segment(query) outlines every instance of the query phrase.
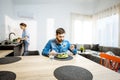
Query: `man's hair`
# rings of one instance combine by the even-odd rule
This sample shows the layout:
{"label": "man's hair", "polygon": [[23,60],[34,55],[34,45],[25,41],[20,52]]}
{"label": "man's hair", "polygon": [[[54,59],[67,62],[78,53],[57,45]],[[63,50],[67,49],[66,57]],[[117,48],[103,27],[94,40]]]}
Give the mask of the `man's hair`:
{"label": "man's hair", "polygon": [[24,26],[26,27],[28,26],[24,23],[20,23],[20,26]]}
{"label": "man's hair", "polygon": [[56,35],[60,34],[64,34],[65,32],[66,31],[62,28],[58,28],[56,31]]}

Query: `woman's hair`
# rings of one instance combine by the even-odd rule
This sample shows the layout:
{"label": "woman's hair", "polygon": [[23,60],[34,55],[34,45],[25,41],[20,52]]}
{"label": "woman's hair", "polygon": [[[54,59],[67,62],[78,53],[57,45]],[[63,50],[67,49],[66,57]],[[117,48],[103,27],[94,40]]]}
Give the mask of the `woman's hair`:
{"label": "woman's hair", "polygon": [[64,34],[65,32],[66,31],[62,28],[58,28],[56,31],[56,35],[59,34]]}
{"label": "woman's hair", "polygon": [[27,26],[25,23],[20,23],[20,26],[28,27]]}

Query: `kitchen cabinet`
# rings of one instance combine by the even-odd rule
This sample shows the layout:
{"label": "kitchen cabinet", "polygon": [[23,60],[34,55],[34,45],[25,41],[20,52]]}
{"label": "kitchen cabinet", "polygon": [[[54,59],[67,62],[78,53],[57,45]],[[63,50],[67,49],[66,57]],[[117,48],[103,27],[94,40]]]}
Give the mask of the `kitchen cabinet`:
{"label": "kitchen cabinet", "polygon": [[0,45],[0,50],[14,50],[12,51],[14,52],[9,55],[17,56],[21,56],[23,53],[24,48],[23,47],[23,43],[22,42],[20,43],[14,43],[8,44]]}

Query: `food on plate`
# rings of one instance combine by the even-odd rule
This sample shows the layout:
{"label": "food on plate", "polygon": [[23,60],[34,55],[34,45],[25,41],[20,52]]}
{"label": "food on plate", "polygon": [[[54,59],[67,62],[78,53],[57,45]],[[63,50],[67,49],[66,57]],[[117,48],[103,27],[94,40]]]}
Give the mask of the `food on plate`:
{"label": "food on plate", "polygon": [[58,58],[67,58],[68,56],[68,54],[66,53],[60,53],[62,54],[58,54],[57,57]]}

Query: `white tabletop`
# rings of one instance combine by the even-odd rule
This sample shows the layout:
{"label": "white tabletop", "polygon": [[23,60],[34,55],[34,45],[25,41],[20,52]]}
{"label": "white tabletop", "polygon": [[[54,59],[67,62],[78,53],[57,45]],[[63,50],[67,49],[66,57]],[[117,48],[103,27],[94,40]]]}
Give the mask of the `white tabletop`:
{"label": "white tabletop", "polygon": [[120,80],[120,74],[104,67],[94,62],[79,55],[75,55],[77,56],[73,56],[73,59],[68,61],[62,61],[56,60],[52,60],[47,57],[41,56],[24,56],[20,58],[23,58],[19,61],[14,63],[6,64],[4,64],[0,65],[0,71],[11,71],[15,73],[16,73],[16,80],[58,80],[54,77],[54,73],[53,75],[55,69],[61,66],[66,65],[70,65],[79,66],[84,68],[88,70],[92,73],[93,77],[93,80]]}

